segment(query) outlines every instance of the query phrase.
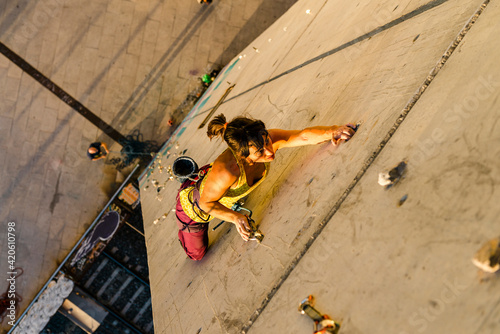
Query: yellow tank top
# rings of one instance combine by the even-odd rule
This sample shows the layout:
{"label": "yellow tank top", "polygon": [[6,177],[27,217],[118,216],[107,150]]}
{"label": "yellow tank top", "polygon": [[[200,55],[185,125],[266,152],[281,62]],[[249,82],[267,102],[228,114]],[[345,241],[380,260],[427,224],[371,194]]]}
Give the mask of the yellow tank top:
{"label": "yellow tank top", "polygon": [[[265,178],[268,174],[270,163],[265,163],[265,171],[261,179],[259,180],[250,187],[247,182],[246,174],[243,166],[237,158],[236,159],[240,173],[240,175],[237,181],[236,187],[228,189],[221,199],[219,201],[220,204],[230,209],[238,200],[246,196],[258,186]],[[198,209],[193,203],[193,191],[194,186],[191,186],[182,190],[179,194],[179,198],[184,212],[193,220],[200,223],[211,221],[214,217]],[[199,191],[201,197],[207,178],[212,169],[212,163],[201,183]]]}

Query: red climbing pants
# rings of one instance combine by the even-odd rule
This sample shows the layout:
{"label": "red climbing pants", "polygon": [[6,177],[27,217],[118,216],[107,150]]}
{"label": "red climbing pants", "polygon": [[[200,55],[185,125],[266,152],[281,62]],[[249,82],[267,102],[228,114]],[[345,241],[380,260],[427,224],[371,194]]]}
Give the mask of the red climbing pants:
{"label": "red climbing pants", "polygon": [[177,195],[176,212],[177,224],[179,228],[178,237],[181,244],[189,258],[196,260],[201,260],[204,256],[208,247],[208,223],[198,223],[186,215],[182,208],[179,197]]}

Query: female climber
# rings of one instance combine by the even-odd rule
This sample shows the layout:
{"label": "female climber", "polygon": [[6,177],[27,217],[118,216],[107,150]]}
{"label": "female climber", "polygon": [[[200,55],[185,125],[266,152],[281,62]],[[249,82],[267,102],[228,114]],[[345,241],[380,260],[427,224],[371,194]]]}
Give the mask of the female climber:
{"label": "female climber", "polygon": [[218,156],[214,162],[200,169],[202,177],[196,184],[188,181],[182,185],[177,196],[176,215],[179,229],[178,237],[188,257],[194,260],[201,260],[207,251],[208,243],[208,222],[215,217],[234,224],[239,234],[244,240],[248,240],[251,230],[246,216],[230,209],[238,200],[246,196],[258,186],[266,177],[269,171],[270,162],[274,160],[276,151],[282,148],[313,145],[330,141],[336,146],[343,142],[348,140],[354,135],[356,127],[352,124],[340,126],[318,126],[297,130],[267,129],[262,121],[242,117],[238,117],[227,123],[225,116],[221,114],[213,119],[208,126],[207,134],[209,138],[220,137],[227,143],[228,148]]}

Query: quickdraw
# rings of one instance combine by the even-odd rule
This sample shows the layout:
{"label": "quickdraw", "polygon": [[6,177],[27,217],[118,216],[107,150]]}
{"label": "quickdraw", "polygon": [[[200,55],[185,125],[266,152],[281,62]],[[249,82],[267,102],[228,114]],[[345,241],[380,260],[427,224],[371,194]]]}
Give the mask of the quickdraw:
{"label": "quickdraw", "polygon": [[301,314],[305,314],[311,318],[314,322],[314,330],[313,334],[323,334],[330,333],[337,334],[341,326],[333,320],[326,314],[322,314],[314,308],[314,296],[310,295],[300,303],[298,310]]}
{"label": "quickdraw", "polygon": [[[257,243],[261,243],[263,240],[264,236],[261,231],[256,228],[255,221],[251,218],[252,214],[252,211],[241,206],[243,205],[238,202],[231,207],[231,210],[238,212],[245,211],[249,214],[246,217],[251,229],[252,230],[249,237],[249,240],[253,240],[259,242]],[[212,231],[214,231],[226,221],[222,221],[214,227],[213,226]]]}

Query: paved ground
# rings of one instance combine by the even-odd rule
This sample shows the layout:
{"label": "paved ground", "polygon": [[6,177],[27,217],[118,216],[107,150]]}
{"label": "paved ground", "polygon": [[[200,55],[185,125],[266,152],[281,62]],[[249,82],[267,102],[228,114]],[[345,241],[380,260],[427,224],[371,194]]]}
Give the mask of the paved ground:
{"label": "paved ground", "polygon": [[[70,0],[11,1],[0,0],[0,41],[5,44],[104,120],[125,135],[138,128],[145,138],[163,142],[173,130],[166,125],[169,119],[182,120],[183,101],[198,85],[198,77],[215,65],[224,65],[290,7],[296,0],[269,1],[217,0],[210,6],[201,6],[194,0],[163,1],[159,0],[93,0],[85,2]],[[16,265],[24,268],[25,273],[17,282],[17,290],[23,297],[22,310],[28,304],[95,217],[109,197],[116,177],[116,171],[102,161],[90,163],[84,154],[89,143],[99,139],[108,143],[115,152],[120,148],[96,128],[7,60],[0,55],[0,214],[0,255],[0,272],[7,273],[7,221],[16,222],[17,254]],[[0,290],[4,290],[7,284],[1,283]]]}
{"label": "paved ground", "polygon": [[[225,148],[225,144],[208,140],[198,126],[231,84],[237,84],[217,111],[230,118],[243,113],[263,120],[269,128],[302,128],[307,126],[361,122],[360,130],[350,142],[335,149],[329,144],[279,151],[268,178],[246,201],[265,236],[263,244],[244,243],[229,223],[209,234],[211,246],[202,262],[190,261],[179,246],[173,209],[177,183],[168,183],[158,203],[150,182],[155,179],[161,183],[168,177],[155,170],[141,178],[141,191],[149,260],[154,322],[156,333],[258,333],[279,332],[306,333],[312,330],[312,321],[297,312],[298,303],[309,294],[315,294],[318,308],[342,323],[341,333],[496,333],[500,330],[499,276],[482,274],[470,260],[485,241],[498,236],[500,143],[498,124],[500,77],[498,42],[500,1],[430,0],[381,1],[362,3],[333,0],[301,0],[230,63],[173,136],[175,142],[162,149],[162,165],[173,162],[168,153],[184,150],[201,165],[211,161]],[[404,160],[409,162],[405,178],[397,185],[387,190],[377,184],[379,172],[386,171]],[[168,218],[153,222],[166,213]]]}

